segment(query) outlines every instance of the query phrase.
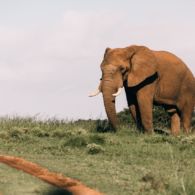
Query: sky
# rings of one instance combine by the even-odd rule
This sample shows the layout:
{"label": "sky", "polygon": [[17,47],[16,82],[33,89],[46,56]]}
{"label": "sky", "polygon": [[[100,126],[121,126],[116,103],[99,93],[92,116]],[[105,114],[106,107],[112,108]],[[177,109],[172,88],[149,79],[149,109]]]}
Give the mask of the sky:
{"label": "sky", "polygon": [[[72,120],[93,118],[91,119],[103,118],[106,116],[101,95],[93,98],[89,98],[88,94],[96,89],[101,76],[100,65],[106,47],[125,47],[133,44],[144,45],[155,50],[166,50],[172,52],[181,58],[189,67],[195,75],[195,0],[135,0],[81,0],[9,0],[0,0],[0,89],[1,93],[0,98],[0,116],[10,115],[11,116],[17,115],[22,116],[39,116],[45,118],[53,117]],[[127,105],[124,92],[116,101],[117,111],[123,110]]]}

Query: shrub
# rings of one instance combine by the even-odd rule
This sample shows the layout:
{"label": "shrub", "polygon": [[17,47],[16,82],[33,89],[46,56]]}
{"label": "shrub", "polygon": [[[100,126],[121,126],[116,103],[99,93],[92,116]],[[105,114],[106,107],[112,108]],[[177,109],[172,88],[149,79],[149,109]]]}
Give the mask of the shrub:
{"label": "shrub", "polygon": [[184,137],[183,138],[182,137],[181,142],[185,144],[185,143],[190,144],[195,144],[195,135],[190,135],[192,136]]}
{"label": "shrub", "polygon": [[8,139],[9,137],[7,132],[0,132],[0,139]]}
{"label": "shrub", "polygon": [[99,134],[95,134],[91,136],[90,137],[90,141],[97,144],[104,144],[106,140],[104,136]]}
{"label": "shrub", "polygon": [[64,137],[68,137],[66,138],[78,135],[87,135],[88,132],[84,129],[79,127],[71,129],[56,129],[52,134],[53,137],[58,137],[60,138]]}
{"label": "shrub", "polygon": [[83,147],[87,145],[88,141],[87,137],[81,136],[82,135],[78,136],[73,136],[68,138],[68,140],[67,140],[61,144],[62,147],[67,146],[76,147],[80,148],[78,147]]}
{"label": "shrub", "polygon": [[169,114],[164,110],[165,109],[159,106],[154,106],[153,111],[153,116],[154,126],[158,127],[169,128],[170,124],[170,119]]}
{"label": "shrub", "polygon": [[88,154],[97,154],[105,151],[103,147],[100,145],[93,143],[92,144],[88,144],[87,146],[88,152],[87,150]]}
{"label": "shrub", "polygon": [[33,129],[32,127],[31,133],[36,136],[39,137],[49,137],[50,136],[48,132],[43,130],[39,127],[34,127]]}
{"label": "shrub", "polygon": [[56,137],[60,138],[65,137],[66,133],[64,129],[57,129],[52,132],[52,137]]}
{"label": "shrub", "polygon": [[17,139],[21,139],[24,133],[21,128],[16,127],[12,127],[14,128],[11,128],[8,132],[9,137]]}
{"label": "shrub", "polygon": [[152,144],[160,143],[164,143],[175,144],[179,143],[179,141],[176,137],[170,136],[163,136],[157,135],[155,136],[149,137],[145,137],[144,141],[147,143],[154,143]]}
{"label": "shrub", "polygon": [[[168,118],[170,118],[168,114],[162,107],[158,106],[154,106],[153,111],[153,118],[154,126],[158,127],[162,127],[165,128],[169,127],[170,123],[170,119]],[[130,113],[129,109],[124,109],[124,110],[118,113],[117,115],[119,119],[120,123],[125,124],[134,124],[134,122],[130,114]]]}
{"label": "shrub", "polygon": [[125,124],[134,124],[134,121],[130,114],[130,113],[129,109],[125,108],[124,110],[118,113],[117,114],[118,120],[119,118],[120,123]]}
{"label": "shrub", "polygon": [[112,127],[107,120],[97,120],[96,123],[96,131],[99,132],[103,133],[107,132],[111,132],[115,131]]}
{"label": "shrub", "polygon": [[88,132],[86,130],[82,128],[75,128],[77,129],[73,129],[74,134],[81,135],[87,135]]}
{"label": "shrub", "polygon": [[145,183],[146,184],[142,187],[142,191],[150,191],[155,190],[157,192],[163,192],[168,186],[168,185],[163,178],[158,176],[151,173],[148,173],[142,177],[141,180],[141,181]]}

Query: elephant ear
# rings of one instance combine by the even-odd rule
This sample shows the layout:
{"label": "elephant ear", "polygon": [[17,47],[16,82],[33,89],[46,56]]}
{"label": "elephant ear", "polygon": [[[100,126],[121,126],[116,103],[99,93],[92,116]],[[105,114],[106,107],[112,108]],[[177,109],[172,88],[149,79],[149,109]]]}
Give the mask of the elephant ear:
{"label": "elephant ear", "polygon": [[106,55],[108,52],[109,50],[110,52],[111,48],[107,47],[104,54],[104,59],[106,56]]}
{"label": "elephant ear", "polygon": [[127,78],[128,86],[129,87],[133,87],[139,84],[146,79],[156,73],[157,69],[156,67],[157,65],[155,57],[152,52],[149,49],[145,48],[143,50],[143,48],[139,51],[137,51],[131,59],[130,64],[130,70]]}

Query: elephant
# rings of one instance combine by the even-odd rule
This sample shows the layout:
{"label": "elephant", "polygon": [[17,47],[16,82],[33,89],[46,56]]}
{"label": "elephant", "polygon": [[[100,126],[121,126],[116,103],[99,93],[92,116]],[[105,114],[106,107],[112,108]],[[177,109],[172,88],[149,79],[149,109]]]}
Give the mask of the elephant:
{"label": "elephant", "polygon": [[153,105],[159,105],[165,108],[165,110],[169,113],[171,122],[171,132],[174,136],[179,134],[181,123],[186,134],[190,132],[192,116],[195,104],[195,78],[190,70],[184,62],[177,56],[167,51],[154,51],[145,46],[132,45],[124,48],[107,48],[104,55],[101,65],[102,77],[98,89],[93,93],[89,95],[92,97],[102,92],[105,109],[109,121],[112,127],[116,130],[118,126],[115,104],[115,99],[120,93],[122,88],[124,87],[126,95],[128,106],[131,114],[138,127],[147,133],[154,133],[153,120]]}

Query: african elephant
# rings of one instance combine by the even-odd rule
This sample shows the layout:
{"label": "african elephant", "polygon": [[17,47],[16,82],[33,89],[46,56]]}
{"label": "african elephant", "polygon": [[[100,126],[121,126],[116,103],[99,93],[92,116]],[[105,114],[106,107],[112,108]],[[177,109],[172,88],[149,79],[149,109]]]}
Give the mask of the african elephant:
{"label": "african elephant", "polygon": [[153,116],[152,112],[153,104],[161,105],[170,113],[171,121],[171,130],[172,134],[177,135],[180,129],[180,121],[181,121],[185,132],[188,133],[190,130],[192,115],[195,104],[195,79],[192,73],[181,59],[169,52],[165,51],[154,51],[144,46],[138,46],[135,45],[123,48],[106,49],[102,63],[101,62],[102,77],[97,91],[90,96],[95,96],[102,91],[105,108],[109,121],[115,130],[118,124],[115,106],[115,97],[120,94],[121,88],[124,87],[130,112],[138,127],[142,127],[146,133],[153,133]]}

